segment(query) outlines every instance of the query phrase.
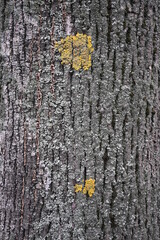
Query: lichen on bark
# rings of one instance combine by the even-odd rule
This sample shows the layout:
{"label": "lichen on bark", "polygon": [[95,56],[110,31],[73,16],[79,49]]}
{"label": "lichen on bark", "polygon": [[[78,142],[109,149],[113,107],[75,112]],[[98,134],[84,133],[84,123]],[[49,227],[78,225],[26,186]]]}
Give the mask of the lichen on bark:
{"label": "lichen on bark", "polygon": [[[5,114],[1,118],[2,126],[1,130],[0,212],[1,222],[0,239],[6,240],[17,239],[35,240],[44,239],[50,240],[54,239],[73,240],[84,239],[91,240],[118,239],[138,239],[142,240],[151,239],[159,240],[160,236],[159,211],[159,162],[160,158],[159,149],[160,124],[159,119],[159,61],[160,45],[159,4],[158,0],[138,1],[98,0],[86,1],[14,1],[2,1],[0,18],[1,30],[2,95]],[[68,35],[76,37],[77,32],[84,37],[91,36],[94,49],[88,69],[84,71],[82,61],[77,60],[78,70],[66,64],[61,64],[59,52],[55,48],[55,42],[61,39],[66,39]],[[95,180],[96,188],[92,197],[85,195],[81,192],[75,193],[74,185],[91,178]]]}

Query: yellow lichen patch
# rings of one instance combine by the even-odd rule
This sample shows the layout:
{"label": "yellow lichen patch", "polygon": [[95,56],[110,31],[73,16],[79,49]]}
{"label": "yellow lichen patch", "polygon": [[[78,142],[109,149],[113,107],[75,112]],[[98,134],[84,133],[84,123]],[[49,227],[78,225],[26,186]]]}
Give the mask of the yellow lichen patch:
{"label": "yellow lichen patch", "polygon": [[95,191],[95,180],[90,178],[91,179],[86,180],[85,183],[85,187],[83,189],[83,194],[86,194],[88,191],[88,194],[91,198],[92,196]]}
{"label": "yellow lichen patch", "polygon": [[82,190],[82,185],[77,184],[73,187],[75,188],[75,192],[81,192]]}
{"label": "yellow lichen patch", "polygon": [[70,64],[75,70],[79,70],[81,68],[85,69],[83,70],[88,70],[91,66],[91,54],[93,51],[91,36],[87,36],[86,34],[80,34],[78,33],[74,36],[68,36],[64,39],[61,39],[61,41],[55,43],[55,46],[61,54],[61,63],[64,64]]}
{"label": "yellow lichen patch", "polygon": [[[88,192],[89,197],[93,197],[92,196],[95,191],[95,180],[90,178],[91,179],[89,179],[85,181],[85,185],[83,189],[83,194],[87,194]],[[82,190],[82,185],[77,184],[73,187],[75,188],[75,192],[81,192]]]}
{"label": "yellow lichen patch", "polygon": [[55,43],[55,47],[59,49],[58,50],[61,54],[62,65],[63,64],[70,64],[71,61],[72,63],[72,40],[69,36],[65,39],[61,39],[61,41]]}

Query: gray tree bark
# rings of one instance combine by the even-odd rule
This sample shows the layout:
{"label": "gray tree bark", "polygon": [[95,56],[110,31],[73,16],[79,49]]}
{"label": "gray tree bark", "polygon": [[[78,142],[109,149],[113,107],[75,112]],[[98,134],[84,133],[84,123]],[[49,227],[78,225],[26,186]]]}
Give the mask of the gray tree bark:
{"label": "gray tree bark", "polygon": [[[1,156],[0,163],[0,212],[1,218],[0,240],[55,240],[59,239],[66,240],[116,240],[160,240],[160,111],[159,107],[160,101],[159,89],[160,85],[159,69],[160,49],[160,0],[81,0],[77,1],[65,0],[1,0],[0,7],[0,31],[1,39],[0,52],[0,94],[1,98],[0,131]],[[70,34],[84,33],[92,37],[92,42],[94,49],[92,56],[92,65],[88,71],[71,69],[71,66],[61,64],[60,55],[54,48],[56,42]],[[96,188],[92,198],[79,192],[75,193],[74,186],[89,178],[95,179]]]}

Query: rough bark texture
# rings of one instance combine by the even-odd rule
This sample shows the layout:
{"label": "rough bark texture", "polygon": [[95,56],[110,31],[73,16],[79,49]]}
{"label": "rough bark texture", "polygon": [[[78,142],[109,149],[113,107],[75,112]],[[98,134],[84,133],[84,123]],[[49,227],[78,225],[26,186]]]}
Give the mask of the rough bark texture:
{"label": "rough bark texture", "polygon": [[[131,240],[160,240],[160,123],[159,96],[160,78],[159,72],[160,46],[160,0],[82,0],[76,1],[52,0],[1,0],[0,7],[1,40],[0,71],[0,93],[1,98],[0,127],[1,158],[0,163],[0,211],[1,219],[0,240],[58,240],[100,240]],[[91,68],[87,71],[82,70],[76,71],[69,66],[61,65],[60,56],[54,48],[55,41],[77,32],[86,34],[91,36],[94,49]],[[92,197],[74,192],[74,185],[88,178],[96,179],[96,191]]]}

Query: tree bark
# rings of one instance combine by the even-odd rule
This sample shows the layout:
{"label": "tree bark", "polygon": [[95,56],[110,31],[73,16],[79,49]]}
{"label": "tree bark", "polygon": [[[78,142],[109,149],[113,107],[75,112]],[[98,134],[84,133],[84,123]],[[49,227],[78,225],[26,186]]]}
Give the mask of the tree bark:
{"label": "tree bark", "polygon": [[[7,240],[58,240],[100,240],[160,240],[160,234],[160,100],[159,88],[160,84],[159,70],[160,48],[160,0],[81,0],[77,1],[51,0],[1,0],[0,33],[1,37],[0,56],[0,94],[1,102],[0,125],[0,142],[1,146],[0,165],[0,210],[1,220],[0,239]],[[55,42],[70,35],[75,35],[80,32],[92,37],[92,43],[94,48],[91,67],[86,71],[82,69],[76,71],[69,65],[62,65],[59,52],[55,48]],[[74,186],[90,178],[95,179],[95,191],[92,197],[75,191]]]}

